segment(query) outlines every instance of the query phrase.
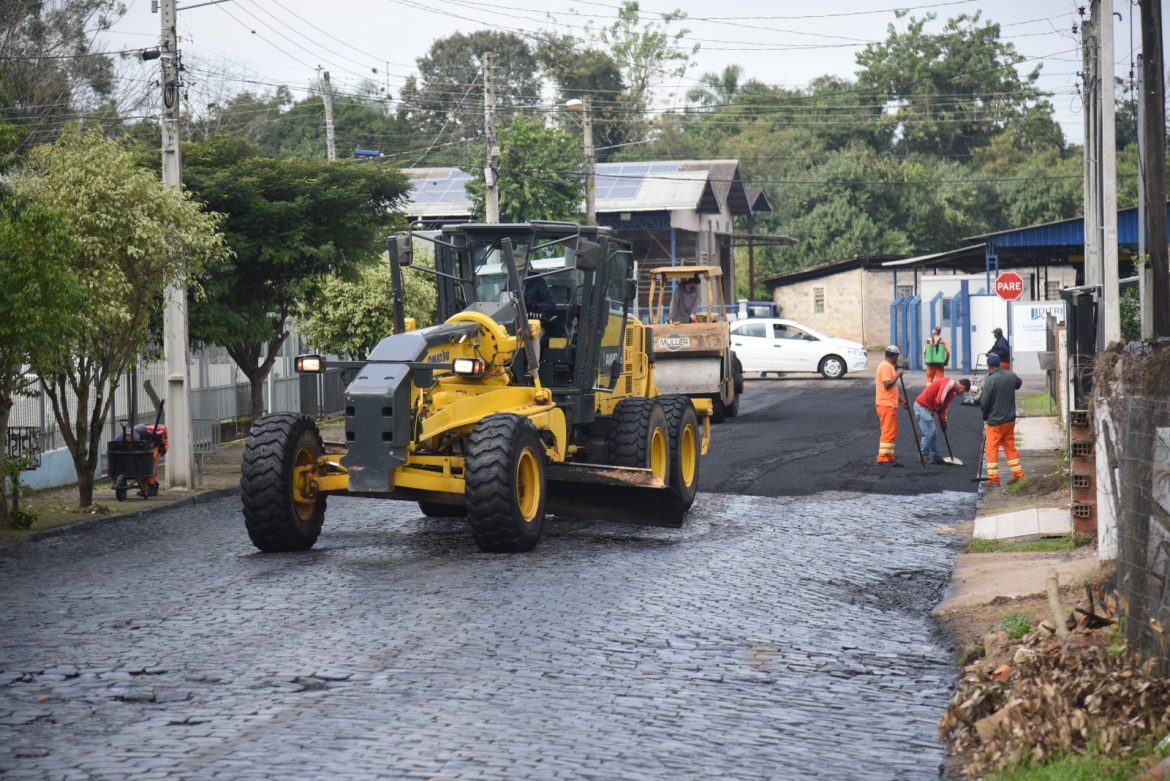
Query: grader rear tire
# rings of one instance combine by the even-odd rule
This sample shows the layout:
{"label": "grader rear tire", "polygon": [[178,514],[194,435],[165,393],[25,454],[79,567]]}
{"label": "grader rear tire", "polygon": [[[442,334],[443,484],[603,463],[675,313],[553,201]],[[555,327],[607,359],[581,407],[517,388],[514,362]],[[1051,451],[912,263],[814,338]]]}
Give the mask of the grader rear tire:
{"label": "grader rear tire", "polygon": [[495,414],[480,420],[468,438],[465,477],[466,513],[475,542],[482,551],[503,553],[529,551],[536,545],[542,535],[546,494],[545,451],[536,428],[528,418],[512,414]]}
{"label": "grader rear tire", "polygon": [[293,490],[294,467],[314,464],[323,452],[322,440],[315,423],[309,416],[293,413],[278,413],[262,418],[254,424],[244,449],[241,482],[241,494],[245,524],[252,543],[263,552],[305,551],[314,545],[321,531],[326,504],[326,495],[318,494],[310,501],[296,501]]}
{"label": "grader rear tire", "polygon": [[693,504],[697,489],[699,469],[699,460],[702,444],[702,434],[692,402],[688,397],[680,395],[668,395],[659,398],[667,420],[670,445],[670,465],[669,478],[671,511],[677,512],[679,526],[682,522],[682,516]]}
{"label": "grader rear tire", "polygon": [[656,399],[642,398],[629,398],[618,403],[614,411],[612,424],[606,444],[606,456],[608,464],[630,467],[650,468],[655,475],[668,482],[670,457],[669,434],[666,417],[662,406]]}

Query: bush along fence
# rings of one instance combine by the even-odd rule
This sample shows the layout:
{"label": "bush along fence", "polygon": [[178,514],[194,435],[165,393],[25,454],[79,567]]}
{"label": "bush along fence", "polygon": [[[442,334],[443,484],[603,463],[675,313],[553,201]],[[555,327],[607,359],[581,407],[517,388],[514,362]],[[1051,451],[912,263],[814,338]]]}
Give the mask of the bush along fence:
{"label": "bush along fence", "polygon": [[[196,455],[211,452],[223,441],[244,437],[251,420],[249,381],[222,348],[208,347],[194,352],[188,371]],[[8,452],[30,453],[32,461],[20,479],[26,487],[40,489],[70,484],[77,479],[49,401],[43,394],[18,399],[10,415]],[[294,411],[320,418],[342,412],[342,373],[334,370],[324,375],[297,375],[294,369],[295,345],[301,341],[295,336],[288,339],[267,380],[263,394],[265,413]],[[106,440],[115,439],[125,425],[130,428],[139,423],[154,423],[158,403],[167,386],[164,361],[145,362],[121,377],[105,425]],[[97,475],[104,475],[104,458]],[[76,403],[76,397],[68,399],[71,406]]]}
{"label": "bush along fence", "polygon": [[1097,494],[1106,514],[1115,513],[1115,537],[1106,547],[1115,546],[1117,562],[1117,585],[1126,617],[1125,630],[1129,646],[1159,659],[1164,674],[1170,674],[1170,346],[1131,342],[1125,349],[1114,349],[1099,357],[1094,375],[1094,402],[1098,445],[1104,448],[1098,474],[1107,489]]}

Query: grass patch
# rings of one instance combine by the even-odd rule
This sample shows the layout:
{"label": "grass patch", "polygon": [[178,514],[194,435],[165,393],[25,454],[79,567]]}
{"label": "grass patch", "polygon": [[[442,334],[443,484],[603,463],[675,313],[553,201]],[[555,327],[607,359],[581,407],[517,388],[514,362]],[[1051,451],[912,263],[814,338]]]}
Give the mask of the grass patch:
{"label": "grass patch", "polygon": [[1068,552],[1080,547],[1096,543],[1095,535],[1079,534],[1073,534],[1056,537],[1049,537],[1025,540],[1000,540],[976,538],[971,539],[968,546],[968,553],[1031,552]]}
{"label": "grass patch", "polygon": [[1005,615],[1001,621],[1001,628],[1011,640],[1019,640],[1028,634],[1032,629],[1032,623],[1030,618],[1022,613],[1012,612]]}
{"label": "grass patch", "polygon": [[1002,772],[988,776],[988,781],[1129,781],[1138,773],[1151,766],[1164,755],[1165,751],[1158,751],[1151,745],[1137,748],[1126,757],[1114,757],[1104,756],[1095,751],[1082,755],[1064,755],[1039,765],[1028,762]]}
{"label": "grass patch", "polygon": [[1018,414],[1028,417],[1035,417],[1054,416],[1057,412],[1056,402],[1051,395],[1044,391],[1020,393],[1017,398],[1017,408]]}

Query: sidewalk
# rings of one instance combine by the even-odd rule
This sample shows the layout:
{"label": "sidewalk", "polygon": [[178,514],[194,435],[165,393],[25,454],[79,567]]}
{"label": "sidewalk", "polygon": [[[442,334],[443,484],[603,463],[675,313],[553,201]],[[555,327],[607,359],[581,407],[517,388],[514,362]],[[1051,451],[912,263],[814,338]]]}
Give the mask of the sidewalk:
{"label": "sidewalk", "polygon": [[1072,544],[1064,437],[1057,417],[1020,418],[1017,424],[1017,443],[1026,480],[1022,488],[981,486],[976,519],[960,528],[961,533],[970,537],[973,550],[958,555],[947,596],[933,613],[951,629],[957,648],[974,643],[1009,612],[1027,615],[1035,624],[1050,618],[1046,589],[1049,572],[1055,571],[1059,579],[1062,602],[1069,611],[1084,597],[1084,585],[1102,575],[1102,564],[1097,558],[1095,540],[1076,548]]}
{"label": "sidewalk", "polygon": [[[21,508],[36,513],[37,519],[31,529],[23,530],[0,526],[0,546],[18,544],[24,541],[51,536],[84,526],[103,523],[115,518],[142,517],[178,506],[197,504],[237,493],[239,488],[244,439],[223,443],[217,452],[205,457],[202,480],[191,490],[169,490],[165,488],[166,458],[159,465],[160,492],[157,496],[144,499],[131,489],[126,501],[117,501],[109,479],[101,478],[95,485],[92,506],[85,511],[79,510],[77,487],[73,485],[27,493],[21,503]],[[317,422],[325,439],[341,438],[342,418]]]}

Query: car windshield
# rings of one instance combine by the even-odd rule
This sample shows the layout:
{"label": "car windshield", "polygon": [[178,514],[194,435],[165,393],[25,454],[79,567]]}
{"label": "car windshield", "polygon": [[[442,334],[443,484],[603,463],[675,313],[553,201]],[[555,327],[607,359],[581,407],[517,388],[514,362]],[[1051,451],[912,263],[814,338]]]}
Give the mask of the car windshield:
{"label": "car windshield", "polygon": [[[529,247],[524,244],[515,244],[514,251],[517,265],[523,268],[526,262],[528,267],[523,275],[529,278],[536,276],[545,277],[558,303],[568,303],[567,299],[580,284],[583,273],[575,268],[576,258],[573,248],[565,245],[546,246],[536,250],[540,257],[528,259]],[[476,301],[489,302],[500,301],[504,293],[508,289],[506,269],[504,265],[502,253],[497,244],[475,250],[473,280]]]}

